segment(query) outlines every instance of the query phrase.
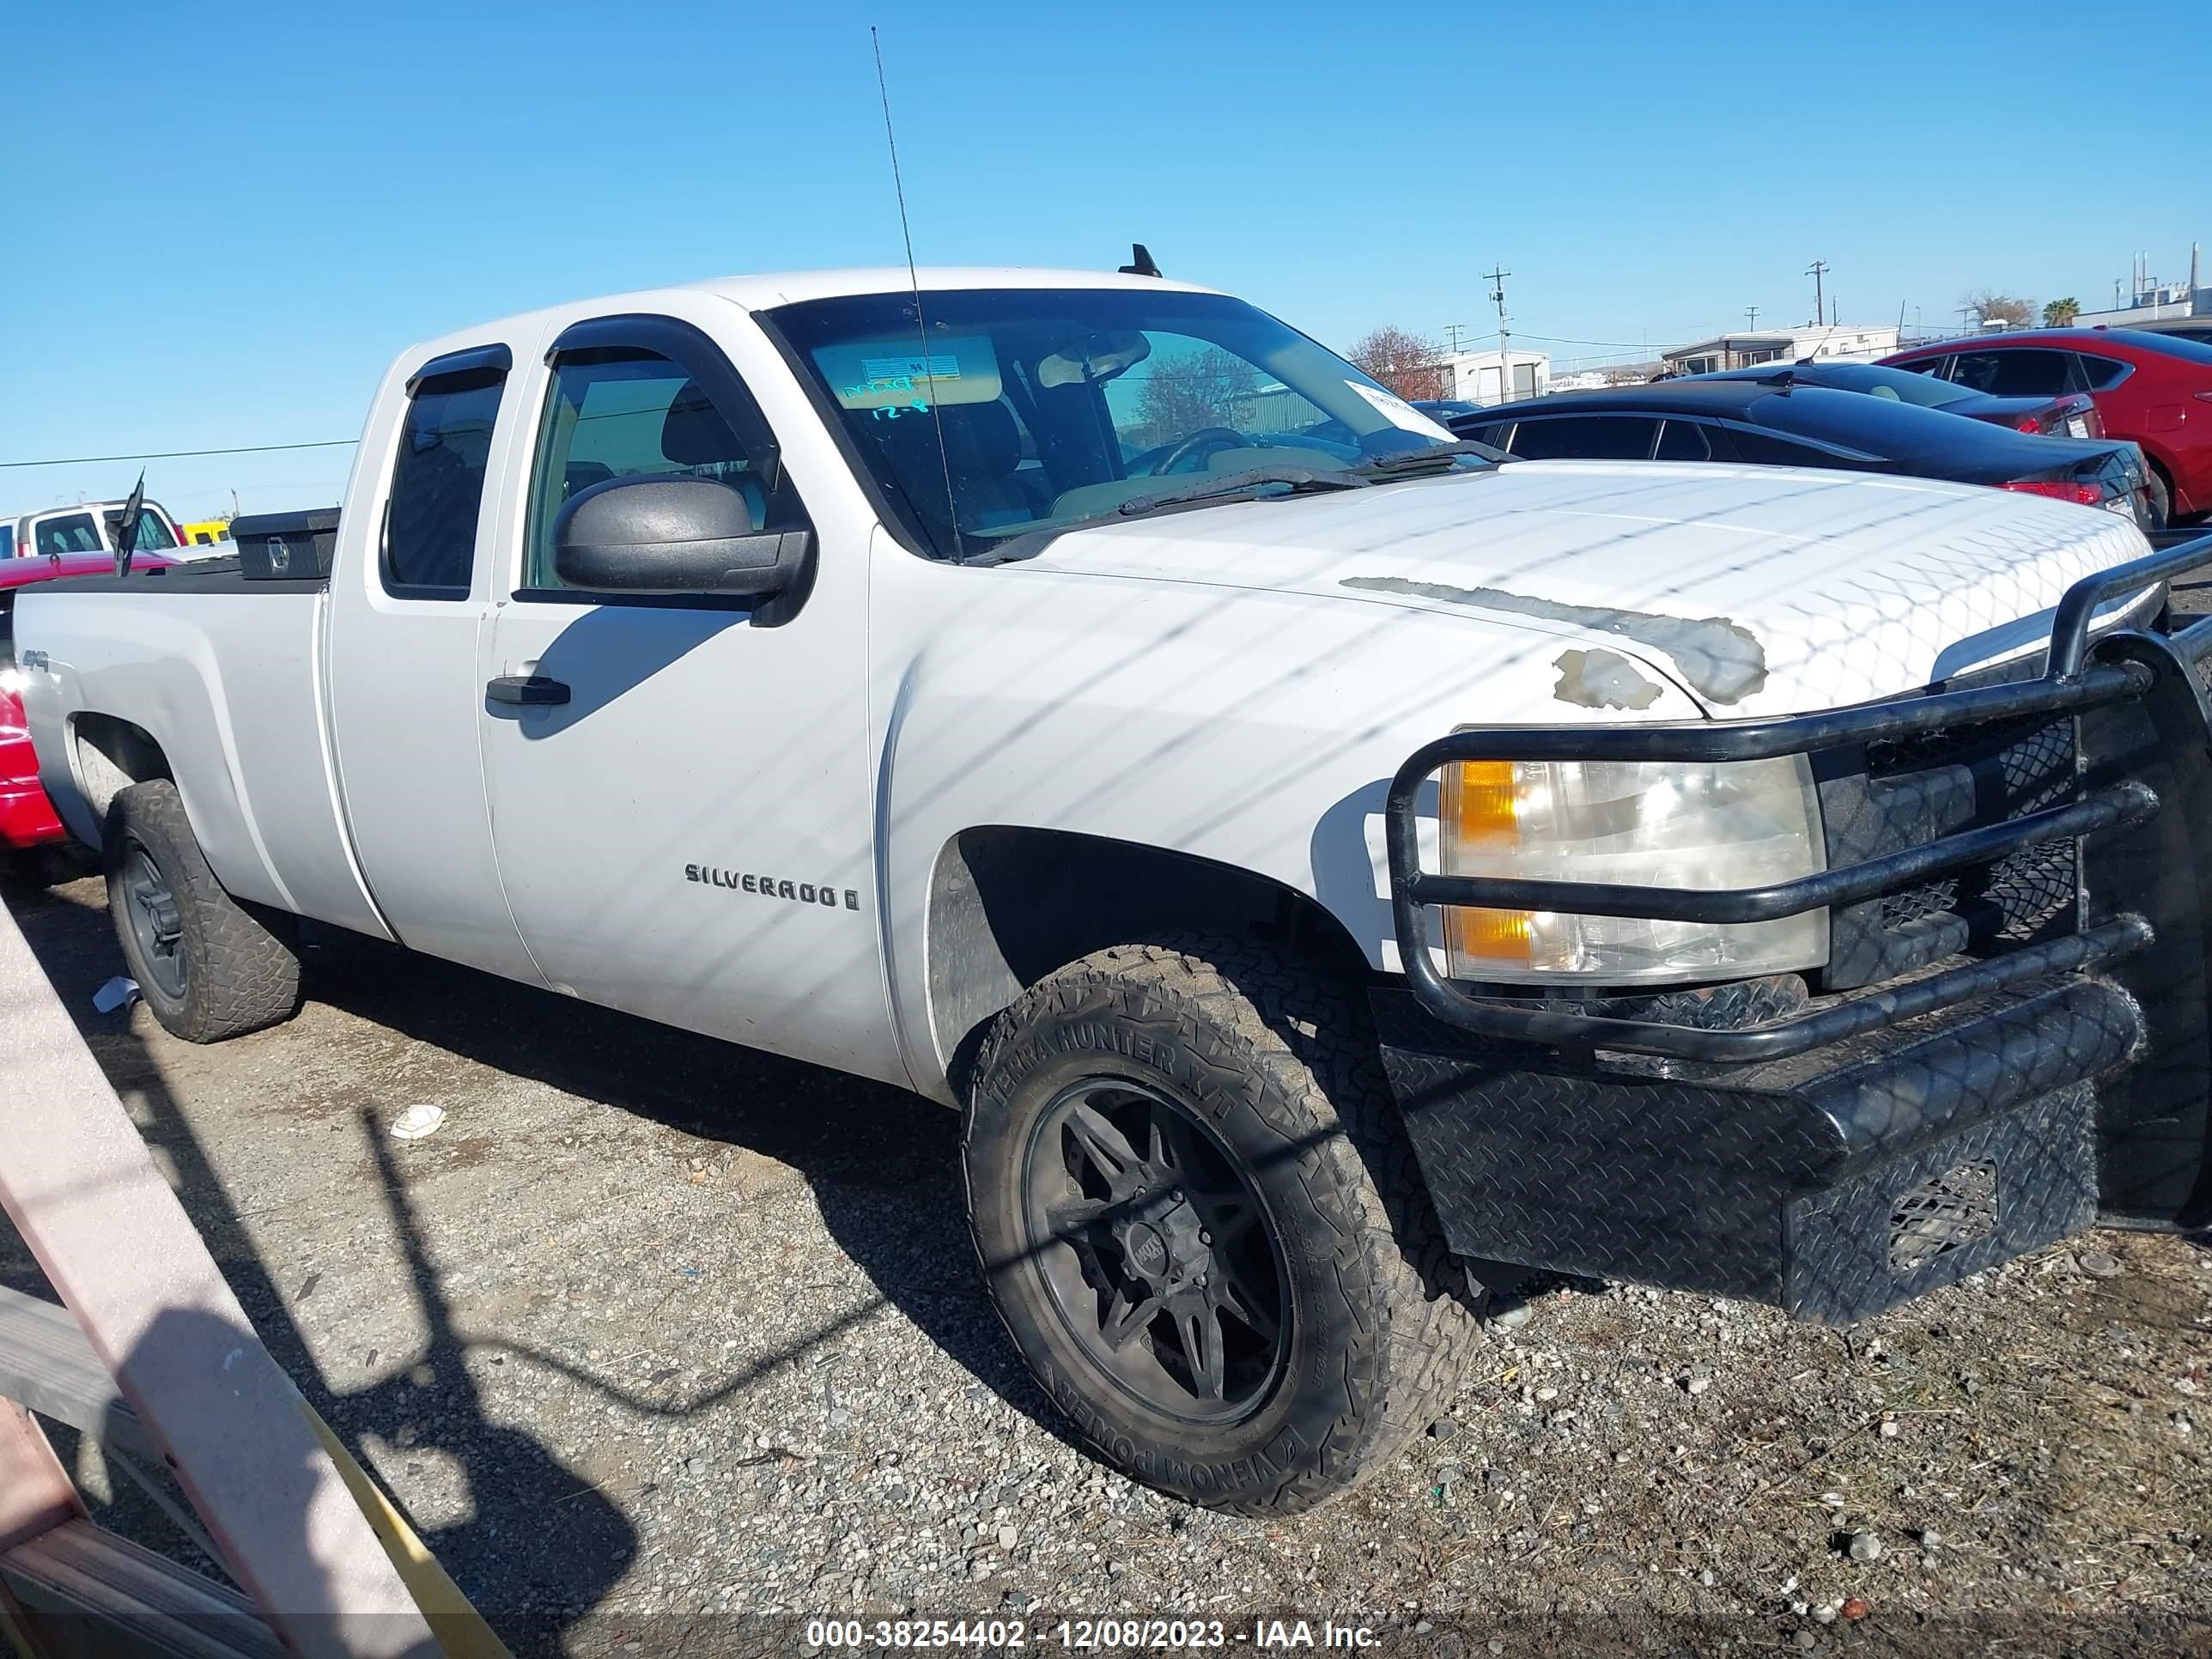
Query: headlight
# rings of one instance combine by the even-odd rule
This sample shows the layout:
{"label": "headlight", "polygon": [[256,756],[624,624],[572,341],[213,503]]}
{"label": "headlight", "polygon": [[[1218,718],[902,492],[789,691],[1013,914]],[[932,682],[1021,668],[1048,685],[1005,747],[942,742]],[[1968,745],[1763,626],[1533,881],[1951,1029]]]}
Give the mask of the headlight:
{"label": "headlight", "polygon": [[[1809,763],[1801,756],[1737,763],[1470,762],[1449,764],[1442,774],[1442,872],[1452,875],[1534,878],[1695,890],[1751,887],[1802,877],[1825,869],[1824,844]],[[1598,983],[1664,983],[1747,975],[1816,966],[1826,961],[1828,941],[1826,908],[1761,923],[1713,924],[1447,906],[1444,929],[1449,974],[1468,980],[1525,982],[1573,979]]]}

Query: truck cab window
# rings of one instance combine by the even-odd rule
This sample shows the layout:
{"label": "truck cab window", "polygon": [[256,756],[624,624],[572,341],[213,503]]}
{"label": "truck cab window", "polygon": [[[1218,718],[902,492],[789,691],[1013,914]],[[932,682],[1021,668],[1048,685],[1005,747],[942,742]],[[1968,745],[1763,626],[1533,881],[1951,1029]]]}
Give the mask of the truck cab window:
{"label": "truck cab window", "polygon": [[505,374],[495,370],[477,370],[423,380],[410,403],[392,479],[383,553],[383,586],[397,598],[461,599],[467,597],[474,562],[478,514]]}
{"label": "truck cab window", "polygon": [[143,510],[137,526],[132,550],[136,552],[164,551],[178,546],[177,539],[159,512],[149,507]]}
{"label": "truck cab window", "polygon": [[758,464],[724,415],[685,368],[665,357],[645,351],[593,349],[559,361],[537,441],[530,501],[524,589],[552,590],[564,586],[553,566],[552,530],[562,504],[582,489],[616,479],[679,474],[714,478],[727,483],[744,496],[756,530],[769,528],[770,504]]}
{"label": "truck cab window", "polygon": [[96,523],[89,514],[76,514],[37,521],[33,531],[36,554],[46,556],[61,556],[103,551],[104,544]]}

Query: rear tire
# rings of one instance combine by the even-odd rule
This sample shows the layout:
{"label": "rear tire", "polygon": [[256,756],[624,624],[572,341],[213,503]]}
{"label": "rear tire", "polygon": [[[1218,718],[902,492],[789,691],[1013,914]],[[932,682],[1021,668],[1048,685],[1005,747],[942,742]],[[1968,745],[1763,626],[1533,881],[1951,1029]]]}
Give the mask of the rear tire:
{"label": "rear tire", "polygon": [[134,785],[118,793],[110,805],[102,841],[110,910],[126,963],[148,1006],[165,1030],[186,1041],[204,1044],[248,1033],[288,1018],[299,1005],[300,964],[294,946],[222,890],[199,848],[173,782],[160,780]]}
{"label": "rear tire", "polygon": [[2148,494],[2154,530],[2161,531],[2171,526],[2172,518],[2171,484],[2154,465],[2148,469]]}
{"label": "rear tire", "polygon": [[1476,1324],[1450,1291],[1454,1271],[1358,1000],[1345,987],[1283,956],[1237,942],[1197,940],[1105,949],[1054,972],[1001,1014],[980,1048],[968,1093],[963,1149],[971,1225],[995,1304],[1030,1369],[1098,1456],[1135,1478],[1193,1502],[1250,1516],[1293,1512],[1322,1503],[1372,1474],[1449,1407]]}

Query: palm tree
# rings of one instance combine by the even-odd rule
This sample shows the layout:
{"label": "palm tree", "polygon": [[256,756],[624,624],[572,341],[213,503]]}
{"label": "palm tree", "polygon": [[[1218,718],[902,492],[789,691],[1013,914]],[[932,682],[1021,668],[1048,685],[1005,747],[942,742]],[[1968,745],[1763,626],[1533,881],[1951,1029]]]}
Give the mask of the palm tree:
{"label": "palm tree", "polygon": [[2078,301],[2069,296],[2048,302],[2044,306],[2042,314],[2044,325],[2050,327],[2063,327],[2070,325],[2079,315],[2081,308]]}

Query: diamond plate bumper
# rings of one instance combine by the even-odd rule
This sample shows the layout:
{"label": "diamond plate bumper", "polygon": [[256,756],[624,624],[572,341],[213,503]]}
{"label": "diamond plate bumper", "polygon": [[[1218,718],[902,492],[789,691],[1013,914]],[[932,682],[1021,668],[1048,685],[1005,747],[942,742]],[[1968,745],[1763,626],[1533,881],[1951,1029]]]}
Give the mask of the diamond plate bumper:
{"label": "diamond plate bumper", "polygon": [[[1846,1323],[2081,1228],[2096,1213],[2096,1081],[2123,1064],[2142,1036],[2142,1016],[2129,996],[2100,980],[2056,979],[1849,1047],[1820,1067],[1797,1062],[1753,1069],[1724,1082],[1535,1060],[1480,1046],[1424,1013],[1404,992],[1376,994],[1382,1057],[1449,1243],[1459,1255],[1767,1302],[1808,1319]],[[1994,1224],[1917,1253],[1893,1251],[1917,1190],[1964,1164],[1994,1171]]]}
{"label": "diamond plate bumper", "polygon": [[[1418,751],[1393,780],[1385,823],[1405,989],[1375,994],[1383,1057],[1450,1243],[1462,1255],[1765,1300],[1824,1322],[1851,1321],[2105,1218],[2132,1225],[2203,1225],[2212,1212],[2212,624],[2134,614],[2092,638],[2098,607],[2212,561],[2212,537],[2088,577],[2061,600],[2040,672],[1999,684],[1957,684],[1881,704],[1762,721],[1462,730]],[[1739,760],[1798,753],[1814,757],[1826,816],[1859,804],[1822,872],[1764,888],[1710,891],[1441,875],[1420,868],[1415,801],[1439,769],[1463,760]],[[1595,1000],[1532,1000],[1447,980],[1433,948],[1435,908],[1455,905],[1737,922],[1827,908],[1837,951],[1808,977]]]}

